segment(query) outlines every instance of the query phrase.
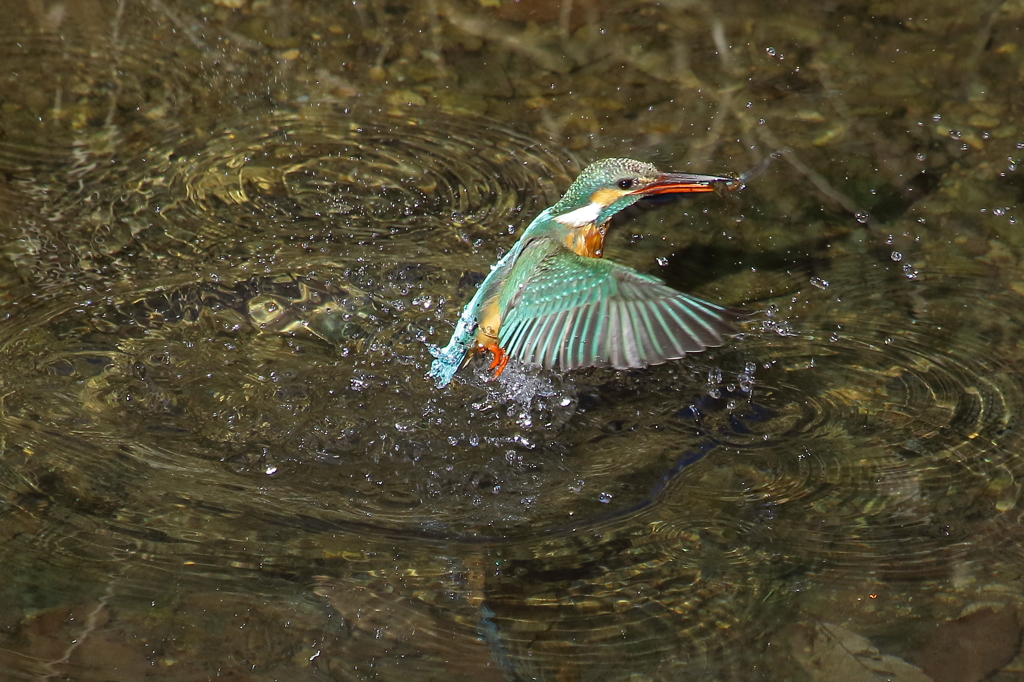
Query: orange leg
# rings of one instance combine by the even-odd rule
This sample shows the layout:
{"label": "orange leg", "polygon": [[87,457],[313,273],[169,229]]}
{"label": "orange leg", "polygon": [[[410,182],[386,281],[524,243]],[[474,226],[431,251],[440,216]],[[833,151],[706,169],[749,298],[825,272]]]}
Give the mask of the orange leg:
{"label": "orange leg", "polygon": [[501,375],[509,360],[509,356],[498,345],[496,341],[482,347],[493,354],[493,358],[489,368],[495,370],[493,377],[495,379]]}

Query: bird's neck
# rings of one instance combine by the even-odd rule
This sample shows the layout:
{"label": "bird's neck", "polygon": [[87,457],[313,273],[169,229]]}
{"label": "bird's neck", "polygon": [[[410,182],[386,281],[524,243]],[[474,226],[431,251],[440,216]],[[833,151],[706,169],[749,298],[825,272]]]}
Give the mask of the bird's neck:
{"label": "bird's neck", "polygon": [[597,227],[593,223],[575,228],[570,228],[562,241],[567,248],[581,256],[593,258],[600,258],[603,254],[603,246],[605,234],[605,230]]}

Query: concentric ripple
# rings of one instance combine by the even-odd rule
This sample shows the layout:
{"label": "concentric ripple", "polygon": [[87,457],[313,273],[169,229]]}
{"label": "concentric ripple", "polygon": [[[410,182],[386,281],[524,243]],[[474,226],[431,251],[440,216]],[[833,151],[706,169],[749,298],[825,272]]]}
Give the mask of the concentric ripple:
{"label": "concentric ripple", "polygon": [[224,280],[266,262],[303,262],[324,254],[350,261],[403,238],[415,245],[425,232],[441,230],[452,236],[448,248],[493,243],[554,199],[575,167],[526,137],[483,119],[426,112],[419,115],[394,115],[378,109],[323,106],[296,112],[267,112],[206,133],[168,131],[163,141],[140,140],[119,149],[115,163],[77,159],[79,190],[48,204],[22,222],[21,251],[11,258],[40,283],[57,289],[75,276],[100,275],[108,280],[117,272],[143,282],[201,266]]}
{"label": "concentric ripple", "polygon": [[744,351],[757,359],[752,392],[728,411],[710,412],[699,421],[712,444],[716,467],[707,456],[697,468],[708,467],[699,477],[695,470],[670,482],[665,501],[702,499],[736,515],[735,530],[746,538],[768,543],[807,569],[831,571],[847,580],[861,577],[918,579],[948,575],[979,537],[992,532],[1003,512],[1014,506],[1024,466],[1016,455],[1021,441],[1017,429],[1024,400],[1024,380],[1010,353],[995,343],[993,311],[1009,305],[1008,294],[980,289],[978,282],[951,272],[929,272],[928,277],[907,281],[901,269],[874,265],[868,275],[852,273],[848,266],[836,263],[826,292],[808,288],[788,314],[795,334],[781,337],[770,330],[746,341]]}
{"label": "concentric ripple", "polygon": [[[549,528],[538,537],[509,536],[489,553],[494,563],[475,598],[483,602],[478,630],[507,677],[615,679],[616,670],[698,679],[726,676],[751,655],[749,633],[765,631],[771,611],[753,606],[772,593],[798,591],[810,577],[832,586],[911,582],[950,577],[973,555],[976,542],[995,542],[1019,514],[1014,511],[1024,468],[1017,455],[1022,440],[1015,427],[1024,401],[1024,381],[1003,340],[993,342],[991,313],[1010,304],[1008,296],[961,272],[935,270],[915,280],[870,261],[832,264],[827,292],[811,286],[786,301],[791,305],[717,357],[706,384],[657,367],[599,388],[579,382],[579,407],[559,438],[572,446],[565,461],[584,489],[593,484],[608,492],[606,515],[576,500],[563,500],[579,521]],[[706,393],[681,400],[680,392],[700,385]],[[603,410],[604,401],[624,401],[626,409]]]}
{"label": "concentric ripple", "polygon": [[997,533],[1016,504],[1022,470],[1017,429],[1024,389],[1011,338],[999,334],[993,317],[1015,305],[980,273],[933,269],[917,279],[867,253],[837,262],[725,348],[636,373],[580,372],[563,377],[510,367],[500,382],[488,382],[479,362],[443,393],[422,378],[430,359],[423,342],[446,336],[455,311],[520,226],[553,201],[577,168],[570,159],[513,130],[473,116],[335,105],[248,113],[204,131],[164,128],[70,141],[65,152],[41,153],[9,141],[0,146],[0,163],[10,171],[7,256],[35,293],[0,332],[0,487],[13,537],[36,537],[59,574],[85,561],[144,595],[147,577],[185,570],[252,593],[246,571],[291,582],[302,576],[352,630],[346,660],[423,660],[439,672],[452,656],[504,678],[598,679],[610,668],[648,676],[714,677],[756,653],[736,649],[772,620],[761,599],[809,576],[831,576],[832,582],[932,578],[954,573],[976,539]]}
{"label": "concentric ripple", "polygon": [[[521,425],[523,411],[562,420],[569,404],[494,410],[479,424],[473,412],[452,416],[444,401],[424,401],[425,330],[448,314],[441,306],[465,271],[467,253],[481,272],[509,237],[509,229],[554,199],[572,166],[533,140],[481,118],[426,111],[415,117],[376,109],[323,108],[261,114],[208,133],[175,131],[160,141],[138,140],[118,147],[116,165],[96,163],[85,151],[72,168],[78,188],[25,215],[9,255],[38,288],[47,290],[3,339],[3,413],[13,495],[29,494],[40,465],[48,469],[52,492],[106,508],[137,492],[112,539],[134,523],[177,538],[181,512],[152,513],[152,509],[215,508],[279,524],[356,523],[386,530],[459,536],[496,518],[519,523],[538,491],[560,485],[561,476],[538,484],[539,461],[525,461],[517,453],[534,448]],[[251,488],[269,480],[289,482],[253,507]],[[16,189],[34,198],[35,180],[21,179]],[[155,482],[139,489],[138,477]],[[170,483],[180,477],[201,483]]]}

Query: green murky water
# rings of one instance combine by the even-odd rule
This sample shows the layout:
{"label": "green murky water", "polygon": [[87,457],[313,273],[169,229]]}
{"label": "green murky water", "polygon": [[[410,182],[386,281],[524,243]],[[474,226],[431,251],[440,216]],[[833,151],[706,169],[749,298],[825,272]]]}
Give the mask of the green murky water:
{"label": "green murky water", "polygon": [[[1024,288],[1020,228],[1024,9],[1019,2],[704,4],[441,0],[339,3],[292,0],[11,0],[0,36],[0,678],[7,680],[742,680],[1016,680],[1024,671],[1019,620],[1024,601],[1021,512]],[[787,148],[744,192],[643,207],[616,221],[606,254],[694,294],[753,312],[728,346],[640,372],[532,373],[514,365],[491,383],[480,360],[442,392],[425,379],[428,342],[445,342],[462,303],[526,222],[557,198],[586,161],[624,154],[673,170],[738,174]]]}

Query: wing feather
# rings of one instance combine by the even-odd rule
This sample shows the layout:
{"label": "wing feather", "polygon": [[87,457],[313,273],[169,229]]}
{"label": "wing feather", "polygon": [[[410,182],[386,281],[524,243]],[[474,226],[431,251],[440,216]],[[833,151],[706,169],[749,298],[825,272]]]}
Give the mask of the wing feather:
{"label": "wing feather", "polygon": [[499,334],[507,334],[507,338],[503,341],[499,341],[499,344],[503,344],[508,347],[518,347],[524,335],[527,322],[521,318],[517,318],[514,322],[506,321],[502,323]]}
{"label": "wing feather", "polygon": [[562,365],[563,368],[584,366],[584,353],[587,345],[585,341],[587,332],[590,326],[595,306],[591,301],[585,305],[580,307],[579,312],[575,316],[572,341],[574,345],[570,347],[567,353],[567,363]]}
{"label": "wing feather", "polygon": [[622,343],[623,339],[619,327],[618,302],[614,299],[602,301],[602,305],[607,311],[607,321],[604,332],[608,360],[613,367],[619,368],[624,363]]}
{"label": "wing feather", "polygon": [[640,337],[643,342],[642,354],[646,357],[655,356],[660,348],[664,348],[668,349],[669,344],[665,340],[659,338],[651,322],[648,312],[649,306],[649,302],[645,301],[640,301],[633,311],[635,322],[642,330]]}
{"label": "wing feather", "polygon": [[547,341],[541,365],[546,368],[554,368],[559,366],[559,357],[565,347],[568,335],[571,330],[570,320],[568,318],[568,311],[562,311],[553,317],[553,332]]}
{"label": "wing feather", "polygon": [[647,308],[650,312],[650,316],[654,318],[656,333],[655,331],[656,344],[660,347],[667,348],[671,354],[681,357],[686,351],[681,339],[673,333],[666,321],[662,311],[652,303],[648,301]]}
{"label": "wing feather", "polygon": [[722,344],[737,316],[735,312],[669,288],[660,280],[607,260],[587,258],[574,254],[555,242],[529,247],[543,250],[530,256],[536,266],[511,288],[514,292],[501,301],[502,324],[499,330],[499,344],[509,356],[521,362],[566,370],[581,367],[610,365],[619,369],[641,367],[680,358],[686,354]]}
{"label": "wing feather", "polygon": [[532,338],[529,345],[531,351],[529,361],[534,364],[543,364],[543,356],[547,341],[554,330],[556,316],[552,315],[548,315],[539,320]]}
{"label": "wing feather", "polygon": [[630,342],[627,346],[627,361],[631,367],[646,366],[647,362],[643,359],[649,355],[645,351],[645,335],[643,331],[637,309],[643,302],[638,305],[630,305],[620,302],[623,316],[629,320],[624,326],[626,338]]}

